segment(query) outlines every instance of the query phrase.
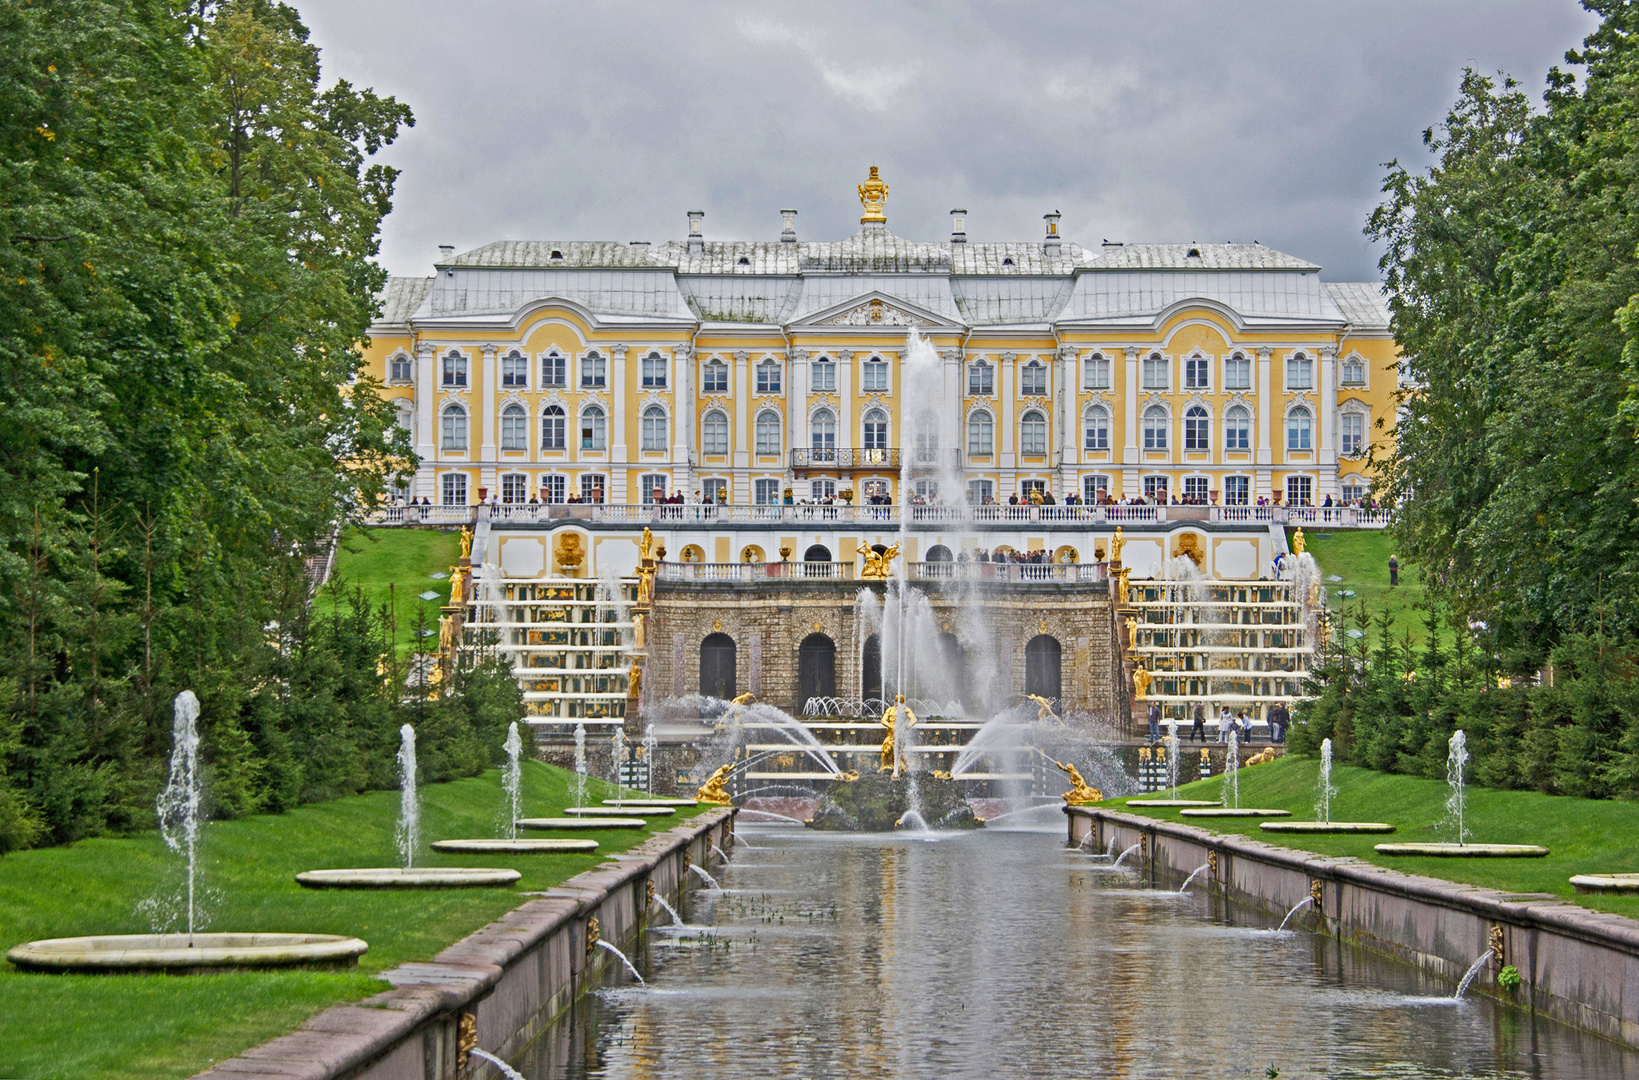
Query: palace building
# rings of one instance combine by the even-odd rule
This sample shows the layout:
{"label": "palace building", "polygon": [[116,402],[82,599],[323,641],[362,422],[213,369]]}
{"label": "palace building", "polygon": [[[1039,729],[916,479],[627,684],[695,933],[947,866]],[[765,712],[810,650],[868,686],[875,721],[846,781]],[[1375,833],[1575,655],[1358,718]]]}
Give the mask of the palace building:
{"label": "palace building", "polygon": [[[1353,502],[1367,495],[1370,445],[1391,436],[1398,354],[1378,283],[1325,281],[1317,264],[1252,243],[1078,244],[1060,237],[1058,213],[1045,214],[1045,234],[1034,242],[970,243],[957,209],[946,241],[907,240],[890,232],[884,211],[888,190],[873,168],[861,191],[861,231],[838,241],[799,240],[796,210],[782,211],[783,231],[770,241],[708,240],[702,212],[689,212],[687,237],[673,241],[499,241],[462,253],[443,247],[430,276],[390,279],[367,354],[421,460],[400,494],[447,507],[499,502],[643,504],[673,492],[736,506],[784,504],[850,493],[859,500],[1004,502],[1036,490],[1083,501],[1144,498],[1225,507]],[[946,392],[933,401],[907,402],[898,390],[908,327],[928,338],[943,360]],[[902,422],[910,408],[952,411],[941,423],[958,445],[906,445]],[[917,461],[959,462],[965,491],[951,492],[900,468],[905,454]]]}

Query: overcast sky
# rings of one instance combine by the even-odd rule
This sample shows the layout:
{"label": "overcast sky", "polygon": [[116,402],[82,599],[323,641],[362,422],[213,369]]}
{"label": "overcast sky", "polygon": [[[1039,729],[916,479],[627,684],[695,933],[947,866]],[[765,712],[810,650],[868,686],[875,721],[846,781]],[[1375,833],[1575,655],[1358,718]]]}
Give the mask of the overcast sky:
{"label": "overcast sky", "polygon": [[801,239],[839,239],[859,229],[855,186],[875,162],[891,187],[887,226],[898,235],[929,241],[948,237],[948,210],[965,207],[974,241],[1039,239],[1045,211],[1063,211],[1062,233],[1071,241],[1259,242],[1321,263],[1329,280],[1375,279],[1377,252],[1361,232],[1389,159],[1424,165],[1421,132],[1446,114],[1465,66],[1512,73],[1539,99],[1545,73],[1597,23],[1578,5],[1561,0],[1457,2],[1011,3],[791,3],[295,0],[323,51],[326,82],[340,76],[411,104],[418,122],[383,158],[403,170],[381,257],[391,273],[427,275],[441,242],[464,250],[497,239],[673,240],[686,234],[686,210],[703,209],[708,239],[777,239],[780,208],[796,208]]}

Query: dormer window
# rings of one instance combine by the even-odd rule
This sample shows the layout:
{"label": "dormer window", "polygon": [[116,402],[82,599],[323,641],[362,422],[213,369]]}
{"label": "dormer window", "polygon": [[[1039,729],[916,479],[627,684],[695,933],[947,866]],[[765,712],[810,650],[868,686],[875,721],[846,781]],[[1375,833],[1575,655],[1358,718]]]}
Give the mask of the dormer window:
{"label": "dormer window", "polygon": [[562,260],[564,257],[562,251],[558,249],[552,249],[550,253],[550,259],[555,260]]}
{"label": "dormer window", "polygon": [[1192,247],[1188,250],[1187,255],[1188,258],[1201,258],[1201,253],[1199,248]]}
{"label": "dormer window", "polygon": [[1015,265],[1014,260],[1010,257],[1005,257],[1002,262],[1003,267],[1011,267]]}
{"label": "dormer window", "polygon": [[748,257],[742,256],[738,259],[737,265],[748,267],[750,266],[750,261]]}

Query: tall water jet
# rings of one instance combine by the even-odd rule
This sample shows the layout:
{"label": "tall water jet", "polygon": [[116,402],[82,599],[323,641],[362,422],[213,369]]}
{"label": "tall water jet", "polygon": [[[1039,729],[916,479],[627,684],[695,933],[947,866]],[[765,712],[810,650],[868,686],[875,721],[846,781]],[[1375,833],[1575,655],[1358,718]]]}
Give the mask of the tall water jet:
{"label": "tall water jet", "polygon": [[1447,820],[1455,825],[1456,843],[1460,846],[1466,844],[1468,837],[1465,822],[1465,768],[1469,756],[1466,745],[1466,734],[1461,728],[1452,734],[1449,743],[1447,777],[1450,791],[1446,805]]}
{"label": "tall water jet", "polygon": [[1330,825],[1330,805],[1332,797],[1337,793],[1331,782],[1333,758],[1333,745],[1330,737],[1322,741],[1317,792],[1316,815],[1319,821]]}
{"label": "tall water jet", "polygon": [[419,845],[419,809],[417,791],[417,766],[414,728],[406,722],[401,728],[401,745],[397,755],[401,793],[399,821],[396,832],[396,840],[402,865],[405,870],[413,869],[413,856]]}
{"label": "tall water jet", "polygon": [[516,840],[517,832],[516,823],[521,813],[521,772],[520,757],[522,746],[518,724],[515,720],[510,725],[504,747],[507,757],[507,763],[503,775],[503,789],[507,799],[508,811],[508,837]]}
{"label": "tall water jet", "polygon": [[183,690],[174,700],[173,743],[168,784],[158,797],[157,808],[161,834],[171,851],[185,853],[187,861],[187,929],[190,948],[194,942],[197,857],[201,788],[198,767],[199,736],[197,730],[199,703],[192,690]]}
{"label": "tall water jet", "polygon": [[1179,742],[1177,732],[1177,720],[1168,720],[1167,725],[1166,748],[1168,785],[1170,790],[1170,798],[1177,800]]}
{"label": "tall water jet", "polygon": [[1239,810],[1238,770],[1238,733],[1232,729],[1228,734],[1225,764],[1223,776],[1222,802],[1227,807]]}
{"label": "tall water jet", "polygon": [[577,723],[574,733],[574,765],[576,776],[576,793],[575,806],[585,805],[585,795],[587,772],[586,747],[586,734],[584,725]]}
{"label": "tall water jet", "polygon": [[645,762],[645,794],[651,798],[654,793],[654,776],[656,768],[655,758],[658,745],[658,741],[655,731],[654,723],[652,721],[647,724],[643,741]]}
{"label": "tall water jet", "polygon": [[617,799],[623,798],[624,790],[621,780],[622,763],[625,742],[623,729],[617,728],[611,733],[611,751],[612,779],[615,786],[615,794]]}

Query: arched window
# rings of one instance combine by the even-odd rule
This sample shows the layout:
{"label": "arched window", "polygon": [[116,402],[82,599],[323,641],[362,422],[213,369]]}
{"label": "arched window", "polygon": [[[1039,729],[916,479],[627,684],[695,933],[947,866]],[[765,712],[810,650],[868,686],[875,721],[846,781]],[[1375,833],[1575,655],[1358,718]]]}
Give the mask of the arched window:
{"label": "arched window", "polygon": [[665,411],[660,405],[651,405],[645,408],[641,416],[641,449],[647,452],[664,452],[667,448],[667,420]]}
{"label": "arched window", "polygon": [[980,409],[969,416],[968,423],[968,455],[981,457],[993,455],[994,450],[994,422],[989,412]]}
{"label": "arched window", "polygon": [[1045,396],[1048,391],[1047,387],[1048,381],[1046,367],[1038,361],[1031,360],[1021,368],[1020,379],[1020,394],[1034,396]]}
{"label": "arched window", "polygon": [[1153,405],[1145,410],[1143,418],[1144,450],[1166,450],[1168,446],[1168,433],[1169,423],[1166,411],[1162,406]]}
{"label": "arched window", "polygon": [[580,385],[584,388],[601,388],[607,386],[607,360],[599,353],[593,350],[582,359],[580,367],[581,374]]}
{"label": "arched window", "polygon": [[411,436],[411,441],[414,442],[414,421],[415,417],[414,402],[402,399],[393,402],[396,425]]}
{"label": "arched window", "polygon": [[1200,406],[1192,406],[1185,413],[1185,451],[1210,451],[1210,420],[1206,409]]}
{"label": "arched window", "polygon": [[969,366],[968,392],[969,396],[992,396],[994,392],[994,367],[987,362],[981,359]]}
{"label": "arched window", "polygon": [[888,365],[882,357],[873,355],[866,360],[862,366],[861,390],[865,391],[886,392],[888,388]]}
{"label": "arched window", "polygon": [[1166,390],[1169,384],[1168,373],[1168,365],[1166,360],[1160,353],[1152,353],[1142,361],[1142,388],[1148,390]]}
{"label": "arched window", "polygon": [[1288,358],[1286,365],[1286,389],[1308,389],[1313,387],[1313,362],[1307,355],[1298,351]]}
{"label": "arched window", "polygon": [[1059,698],[1062,693],[1062,650],[1060,642],[1050,635],[1040,634],[1031,639],[1026,646],[1025,692],[1052,700]]}
{"label": "arched window", "polygon": [[541,450],[564,450],[566,443],[566,415],[562,406],[550,405],[543,410],[541,425]]}
{"label": "arched window", "polygon": [[1035,410],[1029,410],[1022,416],[1020,424],[1020,454],[1027,456],[1044,456],[1047,451],[1047,425],[1043,414]]}
{"label": "arched window", "polygon": [[581,430],[580,445],[582,450],[603,451],[606,447],[606,426],[605,415],[601,407],[591,406],[581,413],[580,426]]}
{"label": "arched window", "polygon": [[650,389],[666,388],[667,384],[667,362],[659,353],[653,351],[643,358],[642,365],[642,387]]}
{"label": "arched window", "polygon": [[727,393],[729,386],[727,365],[719,359],[714,359],[705,364],[703,376],[703,393]]}
{"label": "arched window", "polygon": [[508,389],[523,389],[527,387],[528,379],[528,362],[526,357],[516,350],[512,350],[502,358],[502,387]]}
{"label": "arched window", "polygon": [[702,423],[702,452],[709,455],[724,455],[728,453],[729,435],[728,417],[722,411],[712,410],[705,414]]}
{"label": "arched window", "polygon": [[1195,355],[1185,359],[1185,389],[1205,389],[1209,386],[1210,376],[1210,362],[1205,356]]}
{"label": "arched window", "polygon": [[467,357],[457,350],[452,350],[443,358],[442,373],[442,385],[446,387],[467,387]]}
{"label": "arched window", "polygon": [[732,699],[736,694],[736,646],[734,640],[726,634],[715,632],[705,637],[700,646],[700,694],[726,700]]}
{"label": "arched window", "polygon": [[1357,358],[1351,358],[1344,361],[1341,367],[1341,380],[1344,385],[1362,385],[1365,381],[1365,371],[1364,364]]}
{"label": "arched window", "polygon": [[1088,451],[1109,451],[1109,413],[1103,406],[1092,406],[1085,412],[1084,427],[1084,449]]}
{"label": "arched window", "polygon": [[1241,406],[1233,406],[1225,413],[1224,428],[1225,451],[1248,451],[1250,447],[1250,415],[1247,409]]}
{"label": "arched window", "polygon": [[812,461],[818,463],[835,461],[836,431],[835,415],[829,409],[820,409],[813,414],[810,422]]}
{"label": "arched window", "polygon": [[771,409],[758,412],[755,423],[755,452],[759,455],[776,455],[780,453],[781,441],[781,423],[779,413]]}
{"label": "arched window", "polygon": [[1287,450],[1292,451],[1309,451],[1312,447],[1312,418],[1307,408],[1300,407],[1292,410],[1287,417]]}
{"label": "arched window", "polygon": [[836,692],[835,665],[836,648],[833,639],[822,633],[815,632],[806,636],[799,645],[799,690],[797,708],[799,715],[810,698],[817,697],[833,697]]}
{"label": "arched window", "polygon": [[451,404],[443,410],[441,420],[442,435],[441,448],[445,450],[466,450],[468,446],[468,419],[466,411],[462,406]]}
{"label": "arched window", "polygon": [[810,388],[812,392],[834,392],[836,387],[836,364],[828,357],[823,355],[816,358],[810,365]]}
{"label": "arched window", "polygon": [[510,404],[503,411],[501,421],[501,449],[507,451],[527,451],[527,414],[521,405]]}
{"label": "arched window", "polygon": [[871,409],[865,413],[863,420],[863,448],[870,450],[886,449],[888,445],[888,417],[881,409]]}
{"label": "arched window", "polygon": [[782,379],[779,365],[771,359],[767,359],[758,364],[756,372],[756,392],[760,394],[776,394],[781,393]]}
{"label": "arched window", "polygon": [[541,362],[541,387],[546,388],[563,388],[566,384],[566,358],[554,350],[542,357]]}
{"label": "arched window", "polygon": [[803,557],[805,562],[832,562],[832,554],[829,548],[821,544],[813,544],[806,549]]}
{"label": "arched window", "polygon": [[1243,352],[1237,351],[1224,361],[1224,389],[1229,390],[1249,390],[1251,386],[1251,361]]}
{"label": "arched window", "polygon": [[949,548],[942,544],[935,544],[926,551],[926,562],[953,562],[953,554]]}
{"label": "arched window", "polygon": [[1108,389],[1112,386],[1110,361],[1104,354],[1095,352],[1087,357],[1083,362],[1083,389],[1097,390]]}
{"label": "arched window", "polygon": [[413,380],[412,369],[412,359],[408,354],[400,353],[391,358],[389,380],[393,382],[409,382]]}

